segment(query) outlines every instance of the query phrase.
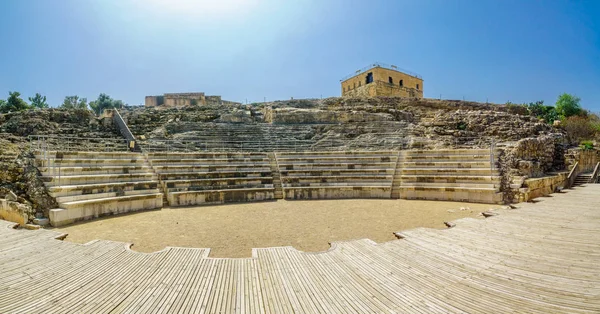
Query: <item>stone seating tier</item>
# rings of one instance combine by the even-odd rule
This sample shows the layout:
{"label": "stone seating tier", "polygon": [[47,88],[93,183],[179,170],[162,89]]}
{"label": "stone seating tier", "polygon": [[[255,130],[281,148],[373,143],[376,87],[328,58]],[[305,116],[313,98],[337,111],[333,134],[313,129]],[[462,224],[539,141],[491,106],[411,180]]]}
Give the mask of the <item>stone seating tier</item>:
{"label": "stone seating tier", "polygon": [[140,173],[151,173],[153,169],[149,166],[128,166],[101,166],[97,165],[95,166],[84,166],[74,167],[70,166],[62,167],[39,167],[40,172],[45,176],[54,176],[60,175],[64,176],[81,175],[110,174],[131,173],[129,174]]}
{"label": "stone seating tier", "polygon": [[206,190],[202,191],[195,191],[167,192],[167,198],[170,206],[206,205],[242,202],[260,201],[275,200],[274,191],[276,190],[272,187],[265,188],[257,187],[247,187],[240,189]]}
{"label": "stone seating tier", "polygon": [[119,192],[143,190],[153,190],[159,187],[158,181],[150,181],[122,182],[101,183],[78,185],[65,185],[48,187],[49,192],[55,197],[68,196],[87,194],[97,194],[115,192]]}
{"label": "stone seating tier", "polygon": [[325,199],[348,198],[390,198],[391,194],[392,182],[398,154],[397,152],[383,152],[379,151],[363,152],[300,152],[280,153],[276,154],[283,187],[283,194],[286,199]]}
{"label": "stone seating tier", "polygon": [[500,183],[499,173],[494,164],[497,156],[497,151],[492,151],[488,149],[457,149],[453,150],[427,150],[405,151],[401,153],[401,161],[397,169],[394,184],[398,186],[394,197],[409,199],[460,201],[486,203],[502,203],[502,195],[499,191]]}
{"label": "stone seating tier", "polygon": [[238,153],[207,152],[203,153],[152,153],[146,154],[157,173],[168,202],[170,206],[199,205],[219,204],[233,202],[262,201],[274,199],[275,190],[273,179],[273,171],[269,157],[266,153]]}
{"label": "stone seating tier", "polygon": [[60,208],[51,210],[49,214],[52,226],[60,226],[82,220],[94,218],[101,216],[162,207],[163,195],[158,189],[159,185],[151,166],[147,163],[143,155],[135,153],[119,152],[49,152],[45,154],[36,154],[36,162],[42,175],[41,179],[47,187],[51,195],[55,197]]}
{"label": "stone seating tier", "polygon": [[387,186],[371,186],[362,184],[360,185],[342,186],[338,185],[332,186],[312,186],[308,187],[302,186],[284,187],[284,195],[285,199],[292,200],[329,199],[341,199],[354,198],[358,199],[377,198],[385,198],[389,199],[391,196],[391,184]]}

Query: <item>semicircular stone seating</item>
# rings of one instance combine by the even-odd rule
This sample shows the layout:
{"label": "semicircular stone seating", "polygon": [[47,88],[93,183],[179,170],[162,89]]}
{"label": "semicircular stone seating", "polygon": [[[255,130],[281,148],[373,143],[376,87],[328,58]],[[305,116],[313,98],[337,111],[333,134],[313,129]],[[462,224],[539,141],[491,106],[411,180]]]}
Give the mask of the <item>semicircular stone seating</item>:
{"label": "semicircular stone seating", "polygon": [[398,157],[398,151],[328,151],[317,152],[309,151],[307,152],[285,152],[275,153],[280,174],[285,199],[325,199],[348,198],[391,198],[392,184]]}
{"label": "semicircular stone seating", "polygon": [[168,152],[170,153],[147,153],[148,159],[157,174],[170,206],[219,204],[234,202],[262,201],[275,199],[274,179],[270,159],[267,153],[231,152],[208,152],[186,153]]}
{"label": "semicircular stone seating", "polygon": [[36,152],[36,162],[49,193],[55,198],[60,208],[50,210],[50,220],[53,226],[58,226],[72,223],[77,221],[115,214],[148,209],[161,208],[163,196],[158,187],[158,179],[142,154],[123,152],[69,152],[51,151],[46,153]]}
{"label": "semicircular stone seating", "polygon": [[600,242],[600,185],[590,184],[534,203],[521,203],[518,209],[499,209],[496,216],[486,219],[467,218],[455,221],[456,227],[444,230],[421,228],[397,233],[400,239],[378,244],[366,239],[334,243],[330,251],[315,253],[301,252],[289,247],[254,249],[252,258],[209,258],[209,249],[178,248],[170,247],[155,253],[132,252],[125,243],[100,240],[79,244],[56,240],[66,235],[48,230],[13,229],[11,223],[0,220],[0,313],[43,313],[66,312],[91,313],[413,313],[600,313]]}

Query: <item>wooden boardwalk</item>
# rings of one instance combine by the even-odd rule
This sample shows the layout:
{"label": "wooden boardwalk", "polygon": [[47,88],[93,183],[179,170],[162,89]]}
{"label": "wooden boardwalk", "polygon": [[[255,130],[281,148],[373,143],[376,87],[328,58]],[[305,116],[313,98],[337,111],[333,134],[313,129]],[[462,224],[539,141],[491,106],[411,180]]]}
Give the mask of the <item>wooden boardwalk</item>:
{"label": "wooden boardwalk", "polygon": [[254,249],[254,258],[238,259],[208,258],[209,249],[170,248],[149,254],[130,251],[127,244],[100,240],[83,245],[56,240],[58,234],[53,231],[12,229],[12,223],[0,222],[0,313],[94,313],[98,312],[181,313],[484,313],[600,313],[600,185],[589,185],[533,203],[520,204],[518,209],[497,210],[499,215],[485,219],[464,219],[456,221],[456,227],[446,230],[419,229],[402,232],[403,239],[377,244],[367,239],[335,243],[330,251],[319,253],[304,253],[289,247]]}

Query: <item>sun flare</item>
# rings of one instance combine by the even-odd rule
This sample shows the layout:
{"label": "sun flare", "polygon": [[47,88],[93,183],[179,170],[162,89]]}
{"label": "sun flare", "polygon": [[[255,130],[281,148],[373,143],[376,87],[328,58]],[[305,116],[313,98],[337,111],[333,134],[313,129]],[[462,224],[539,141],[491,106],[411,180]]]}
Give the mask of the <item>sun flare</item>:
{"label": "sun flare", "polygon": [[145,0],[146,5],[150,5],[153,9],[162,11],[163,13],[193,16],[232,16],[241,15],[248,11],[255,3],[257,1],[251,0]]}

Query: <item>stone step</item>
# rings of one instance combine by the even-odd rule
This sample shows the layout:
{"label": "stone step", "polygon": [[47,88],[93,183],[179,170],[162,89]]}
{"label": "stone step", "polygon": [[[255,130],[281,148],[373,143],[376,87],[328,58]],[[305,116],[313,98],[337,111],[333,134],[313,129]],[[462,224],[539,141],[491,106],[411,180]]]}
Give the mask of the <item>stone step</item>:
{"label": "stone step", "polygon": [[117,182],[93,184],[73,185],[53,186],[48,188],[49,192],[55,197],[68,196],[103,193],[127,191],[140,190],[150,190],[158,188],[159,184],[158,181],[136,181],[132,182]]}
{"label": "stone step", "polygon": [[404,168],[400,170],[402,176],[411,176],[409,175],[426,176],[450,175],[459,176],[497,176],[499,172],[495,169],[485,168],[420,168]]}
{"label": "stone step", "polygon": [[270,169],[264,170],[256,171],[252,170],[248,171],[221,171],[207,172],[185,173],[186,172],[178,173],[162,173],[159,175],[160,179],[164,181],[181,180],[204,179],[215,178],[225,178],[238,177],[243,178],[250,177],[255,178],[268,177],[272,177],[272,173]]}
{"label": "stone step", "polygon": [[434,182],[430,183],[426,182],[403,182],[401,183],[401,187],[433,187],[456,188],[473,188],[494,189],[498,189],[500,184],[488,183],[454,183]]}
{"label": "stone step", "polygon": [[[403,151],[404,155],[408,157],[419,156],[438,156],[461,155],[487,155],[489,156],[491,152],[489,148],[484,149],[446,149],[424,150],[407,150]],[[499,148],[492,151],[496,154],[500,152]]]}
{"label": "stone step", "polygon": [[60,176],[48,176],[40,177],[47,187],[70,185],[99,184],[101,183],[124,182],[151,181],[156,180],[155,174],[149,173],[134,173],[132,174],[106,174],[84,175]]}
{"label": "stone step", "polygon": [[171,206],[211,205],[218,204],[240,202],[263,201],[275,199],[274,188],[250,188],[246,189],[213,190],[209,191],[186,191],[167,193],[168,204]]}
{"label": "stone step", "polygon": [[282,182],[289,183],[307,183],[330,182],[363,182],[361,181],[370,182],[391,182],[393,177],[392,175],[341,175],[339,176],[286,176],[282,177]]}
{"label": "stone step", "polygon": [[256,184],[258,185],[263,184],[270,184],[276,181],[271,177],[229,177],[227,178],[212,178],[189,180],[168,180],[162,181],[162,185],[168,188],[175,188],[196,187],[211,186],[230,185],[243,184],[247,185]]}
{"label": "stone step", "polygon": [[400,178],[402,182],[436,183],[500,183],[501,177],[499,176],[458,176],[452,174],[448,175],[434,175],[430,176],[426,175],[402,175]]}
{"label": "stone step", "polygon": [[39,169],[43,176],[56,176],[60,174],[61,176],[65,175],[69,176],[74,175],[105,174],[116,174],[139,173],[148,173],[152,171],[152,167],[148,166],[103,166],[101,167],[97,166],[92,167],[40,167]]}
{"label": "stone step", "polygon": [[358,187],[381,186],[387,186],[391,187],[392,182],[387,182],[377,181],[373,182],[357,181],[349,181],[347,182],[326,182],[304,183],[284,183],[282,188],[305,187],[333,187],[338,186],[342,187],[351,186],[355,187],[360,186]]}
{"label": "stone step", "polygon": [[63,159],[36,159],[36,166],[41,167],[87,167],[110,166],[132,166],[145,165],[146,163],[145,159],[141,158],[127,159],[101,159],[85,158],[81,159],[73,158],[67,158]]}
{"label": "stone step", "polygon": [[312,177],[335,176],[346,176],[350,175],[353,176],[364,175],[368,176],[379,175],[394,175],[394,169],[324,169],[322,170],[279,170],[282,178],[289,176],[296,177],[308,176]]}
{"label": "stone step", "polygon": [[365,198],[381,198],[385,199],[391,197],[391,186],[318,186],[314,187],[284,187],[283,190],[284,198],[290,200],[313,199],[326,199]]}
{"label": "stone step", "polygon": [[132,190],[120,192],[110,192],[91,194],[85,194],[69,196],[61,196],[55,198],[57,202],[62,208],[64,203],[69,203],[79,201],[96,199],[111,198],[121,196],[127,196],[147,194],[151,194],[160,193],[159,189],[154,189],[150,190]]}
{"label": "stone step", "polygon": [[388,152],[366,151],[359,152],[353,151],[309,151],[307,152],[280,152],[276,153],[278,161],[295,160],[317,159],[321,159],[325,160],[330,159],[345,159],[349,160],[365,158],[377,159],[386,158],[390,160],[397,158],[397,152]]}
{"label": "stone step", "polygon": [[256,158],[260,160],[268,159],[267,153],[251,152],[157,152],[155,153],[147,153],[148,158],[152,160],[162,159],[166,160],[173,159],[223,159],[227,160],[232,159],[251,159]]}
{"label": "stone step", "polygon": [[441,155],[439,156],[404,156],[406,162],[455,162],[483,161],[491,161],[491,155]]}
{"label": "stone step", "polygon": [[226,165],[230,163],[241,164],[269,164],[269,158],[233,158],[227,159],[223,158],[207,159],[198,159],[190,158],[186,159],[182,158],[183,159],[150,159],[150,163],[155,166],[168,165],[175,165],[180,166],[201,164],[202,165]]}
{"label": "stone step", "polygon": [[204,186],[200,186],[180,187],[166,188],[167,195],[171,193],[177,192],[190,191],[209,191],[232,190],[240,190],[261,188],[274,189],[274,184],[240,184],[230,185],[226,184],[224,185]]}
{"label": "stone step", "polygon": [[269,164],[259,164],[255,165],[249,164],[232,164],[228,165],[222,165],[218,166],[208,165],[182,166],[154,166],[156,173],[161,174],[181,173],[200,172],[218,172],[225,171],[223,172],[240,171],[271,171],[271,168]]}
{"label": "stone step", "polygon": [[163,204],[163,193],[155,193],[153,194],[148,194],[105,198],[101,199],[86,200],[64,203],[67,208],[51,209],[49,215],[52,226],[57,227],[73,223],[78,221],[96,218],[103,216],[142,210],[161,208]]}
{"label": "stone step", "polygon": [[394,169],[397,164],[394,162],[378,162],[368,163],[370,162],[354,163],[342,162],[336,163],[330,162],[332,163],[285,163],[281,162],[279,166],[281,170],[296,170],[309,169],[307,170],[316,169]]}
{"label": "stone step", "polygon": [[402,165],[403,168],[491,168],[491,161],[464,161],[460,162],[454,161],[450,162],[448,161],[427,161],[423,162],[403,162]]}
{"label": "stone step", "polygon": [[502,193],[497,192],[497,189],[487,188],[465,187],[459,187],[429,186],[425,187],[399,186],[400,198],[407,199],[432,200],[455,201],[466,202],[483,203],[498,204],[502,202]]}
{"label": "stone step", "polygon": [[45,154],[41,152],[35,152],[36,159],[102,159],[144,159],[144,157],[141,153],[121,152],[107,152],[85,151],[70,151],[66,152],[58,151],[50,151]]}

